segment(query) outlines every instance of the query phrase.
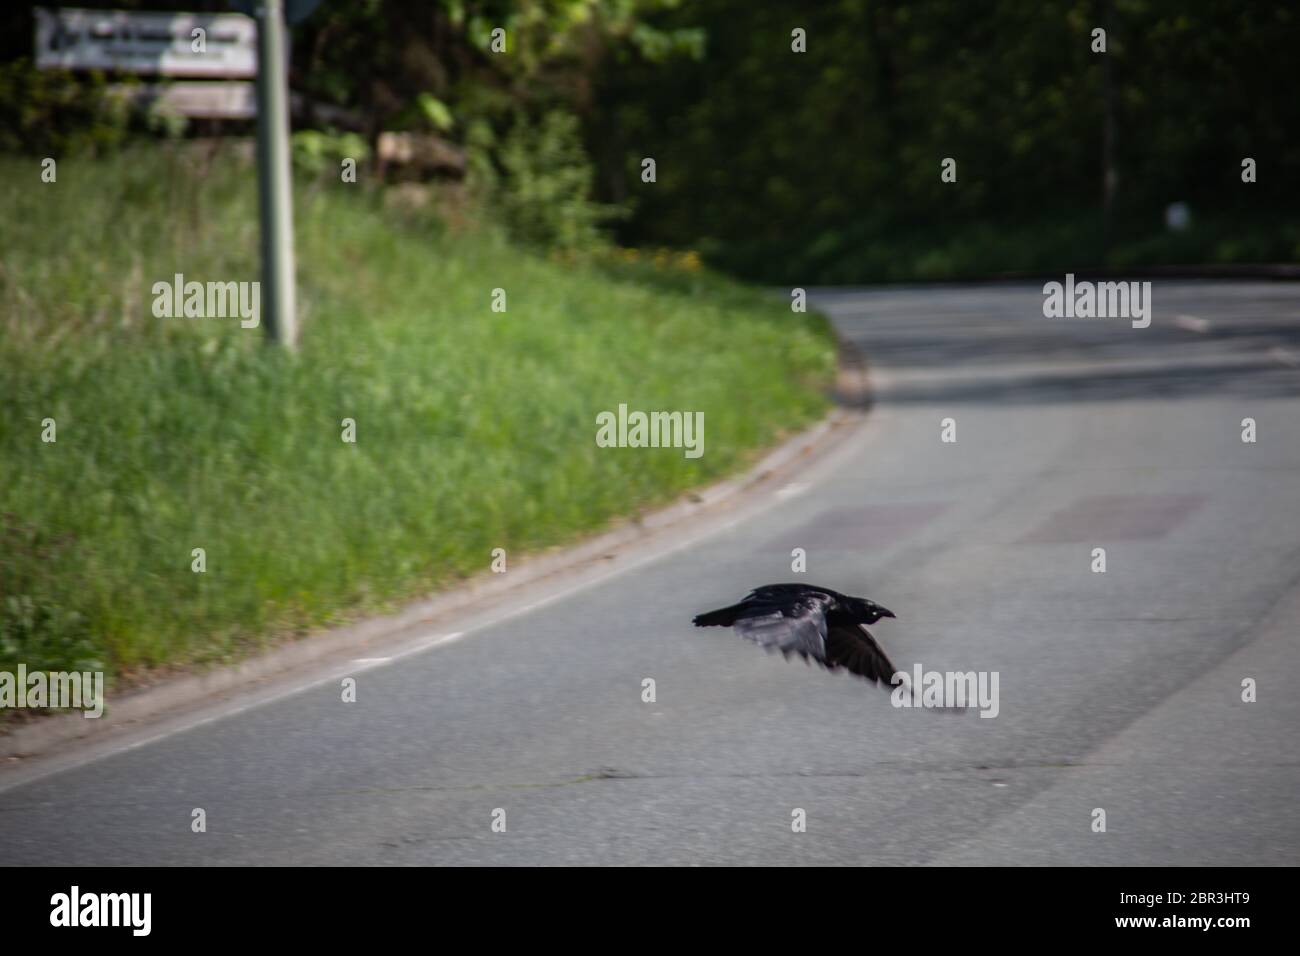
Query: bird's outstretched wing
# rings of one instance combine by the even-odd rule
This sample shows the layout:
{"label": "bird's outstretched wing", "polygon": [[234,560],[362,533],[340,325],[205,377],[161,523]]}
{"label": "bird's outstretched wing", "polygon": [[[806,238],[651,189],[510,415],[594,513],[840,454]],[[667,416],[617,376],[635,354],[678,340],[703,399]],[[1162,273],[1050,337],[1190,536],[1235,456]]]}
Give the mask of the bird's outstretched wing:
{"label": "bird's outstretched wing", "polygon": [[871,682],[892,687],[895,668],[864,624],[862,605],[868,605],[868,622],[893,613],[862,599],[847,598],[832,591],[796,584],[779,584],[757,587],[740,603],[698,615],[693,619],[696,626],[732,626],[741,636],[770,650],[778,650],[785,656],[796,653],[806,660],[815,660],[831,671],[843,668]]}
{"label": "bird's outstretched wing", "polygon": [[836,622],[830,626],[825,640],[826,654],[825,663],[828,669],[835,670],[841,667],[870,681],[891,685],[895,669],[882,649],[863,624],[845,624]]}
{"label": "bird's outstretched wing", "polygon": [[[835,592],[805,584],[780,584],[762,585],[752,590],[745,598],[745,603],[771,603],[778,604],[791,601],[810,594],[819,594],[824,598],[831,599],[839,597]],[[831,603],[828,599],[827,604]]]}
{"label": "bird's outstretched wing", "polygon": [[827,608],[833,604],[833,598],[825,593],[809,590],[799,594],[787,593],[764,595],[756,591],[739,604],[697,616],[693,622],[698,626],[732,626],[742,636],[770,650],[778,650],[787,657],[791,652],[826,664]]}

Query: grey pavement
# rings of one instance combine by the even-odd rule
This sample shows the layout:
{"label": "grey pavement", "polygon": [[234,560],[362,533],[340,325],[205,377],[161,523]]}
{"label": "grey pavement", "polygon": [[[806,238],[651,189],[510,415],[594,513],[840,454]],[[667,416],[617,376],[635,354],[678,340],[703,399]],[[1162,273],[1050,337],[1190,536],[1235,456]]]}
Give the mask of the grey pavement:
{"label": "grey pavement", "polygon": [[[1300,861],[1300,697],[1300,286],[1280,283],[1155,281],[1153,326],[1137,330],[1121,319],[1044,319],[1040,285],[816,291],[812,298],[869,357],[878,401],[836,460],[784,489],[765,511],[659,559],[443,645],[358,673],[358,702],[346,705],[331,681],[0,791],[0,864],[1294,864]],[[724,630],[692,628],[692,614],[736,600],[752,585],[793,579],[791,549],[807,549],[806,580],[873,598],[899,613],[873,630],[900,669],[998,672],[1000,697],[995,719],[894,708],[885,690],[764,654]],[[194,807],[207,811],[207,833],[190,832]],[[1241,420],[1256,420],[1259,440],[1243,444]],[[1107,572],[1091,571],[1093,548],[1106,549]],[[1240,700],[1245,678],[1257,681],[1257,702]],[[791,832],[794,809],[806,810],[807,832]],[[655,679],[656,702],[642,702],[642,679]],[[1094,809],[1106,810],[1106,833],[1092,832]],[[945,418],[955,422],[956,442],[940,441]],[[492,831],[495,809],[505,810],[506,832]]]}

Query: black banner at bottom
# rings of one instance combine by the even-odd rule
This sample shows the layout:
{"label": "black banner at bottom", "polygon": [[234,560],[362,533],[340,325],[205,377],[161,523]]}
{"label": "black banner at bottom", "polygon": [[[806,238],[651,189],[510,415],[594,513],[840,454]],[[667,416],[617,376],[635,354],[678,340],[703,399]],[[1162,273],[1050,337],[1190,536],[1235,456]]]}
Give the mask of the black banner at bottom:
{"label": "black banner at bottom", "polygon": [[669,925],[688,925],[695,936],[766,934],[782,922],[805,929],[831,920],[840,931],[858,925],[878,940],[906,926],[917,944],[978,927],[981,939],[1044,939],[1042,934],[1184,939],[1196,936],[1228,943],[1258,929],[1279,930],[1292,873],[1282,869],[1005,869],[729,870],[723,873],[653,871],[635,876],[601,873],[597,881],[580,869],[539,876],[531,871],[432,871],[421,869],[9,869],[2,872],[6,938],[12,944],[35,934],[50,939],[76,933],[78,942],[199,941],[203,943],[252,940],[283,934],[301,942],[339,942],[407,935],[439,924],[495,936],[508,929],[537,934],[611,932],[658,935]]}

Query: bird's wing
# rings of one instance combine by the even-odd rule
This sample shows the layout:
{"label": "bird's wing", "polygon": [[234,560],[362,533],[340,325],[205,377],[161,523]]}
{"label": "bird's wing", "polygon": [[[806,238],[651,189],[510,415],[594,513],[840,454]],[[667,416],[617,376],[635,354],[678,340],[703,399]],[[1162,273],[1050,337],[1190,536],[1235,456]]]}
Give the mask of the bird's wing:
{"label": "bird's wing", "polygon": [[833,598],[835,594],[806,584],[787,584],[762,585],[752,590],[745,598],[745,602],[758,603],[786,603],[805,596],[816,595],[823,599]]}
{"label": "bird's wing", "polygon": [[842,667],[873,682],[881,682],[890,686],[895,669],[880,646],[863,624],[835,623],[831,625],[825,639],[826,655],[826,666],[832,670]]}
{"label": "bird's wing", "polygon": [[833,601],[828,595],[818,592],[808,592],[782,601],[750,602],[734,621],[733,628],[742,636],[768,649],[779,650],[785,655],[796,653],[805,658],[812,658],[822,662],[826,662],[826,609]]}

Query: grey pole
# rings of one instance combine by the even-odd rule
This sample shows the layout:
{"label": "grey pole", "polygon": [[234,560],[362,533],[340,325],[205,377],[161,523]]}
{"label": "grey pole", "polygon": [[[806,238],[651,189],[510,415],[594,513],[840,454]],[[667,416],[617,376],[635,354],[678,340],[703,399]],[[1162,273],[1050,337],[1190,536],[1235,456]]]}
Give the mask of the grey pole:
{"label": "grey pole", "polygon": [[263,314],[268,340],[293,350],[297,339],[295,308],[295,262],[293,241],[292,190],[289,148],[289,123],[284,0],[261,0],[256,15],[258,26],[257,133],[258,174],[261,233]]}

